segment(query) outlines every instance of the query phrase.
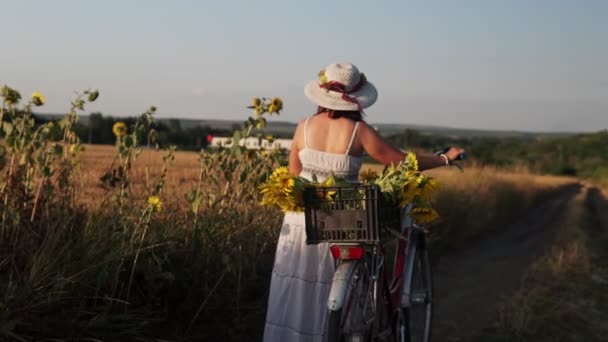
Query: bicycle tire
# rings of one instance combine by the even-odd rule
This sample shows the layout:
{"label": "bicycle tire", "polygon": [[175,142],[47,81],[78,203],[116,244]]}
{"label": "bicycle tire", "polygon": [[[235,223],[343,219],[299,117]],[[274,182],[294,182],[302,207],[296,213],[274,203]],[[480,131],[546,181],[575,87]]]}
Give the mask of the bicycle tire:
{"label": "bicycle tire", "polygon": [[328,320],[328,342],[371,341],[377,333],[380,324],[378,314],[381,310],[385,310],[382,287],[383,275],[384,270],[380,268],[378,278],[374,280],[370,273],[368,265],[364,261],[360,260],[354,264],[350,279],[348,283],[342,308],[335,310],[330,310]]}
{"label": "bicycle tire", "polygon": [[[396,319],[396,340],[399,342],[431,342],[433,314],[433,287],[432,272],[429,255],[424,236],[421,234],[416,236],[416,247],[414,265],[411,284],[405,284],[409,286],[410,300],[409,305],[401,308]],[[420,315],[419,309],[422,309],[424,315]],[[421,324],[421,319],[425,322]],[[418,330],[422,327],[422,331]]]}

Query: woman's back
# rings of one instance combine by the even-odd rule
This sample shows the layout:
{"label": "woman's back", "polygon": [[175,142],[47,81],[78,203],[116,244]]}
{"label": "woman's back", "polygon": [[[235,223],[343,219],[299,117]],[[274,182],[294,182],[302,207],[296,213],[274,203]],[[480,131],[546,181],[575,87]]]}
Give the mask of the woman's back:
{"label": "woman's back", "polygon": [[360,123],[345,118],[333,119],[324,114],[318,114],[304,121],[301,135],[296,136],[295,144],[300,147],[298,154],[301,164],[300,176],[310,179],[315,175],[320,182],[331,174],[352,181],[356,181],[362,162],[362,149],[357,137],[357,133]]}
{"label": "woman's back", "polygon": [[363,151],[356,135],[356,129],[360,123],[357,123],[352,120],[345,118],[332,119],[325,112],[311,117],[306,120],[304,124],[304,129],[306,132],[305,139],[307,144],[301,145],[315,150],[342,155],[346,154],[357,157],[361,156]]}

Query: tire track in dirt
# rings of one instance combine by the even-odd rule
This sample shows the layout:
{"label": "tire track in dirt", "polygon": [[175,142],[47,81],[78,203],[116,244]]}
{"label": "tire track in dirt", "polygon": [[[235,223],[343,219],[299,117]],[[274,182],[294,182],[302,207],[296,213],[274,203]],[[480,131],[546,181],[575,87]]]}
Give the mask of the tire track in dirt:
{"label": "tire track in dirt", "polygon": [[591,187],[588,192],[588,197],[586,201],[586,204],[594,217],[595,223],[592,227],[596,227],[599,229],[608,230],[608,199],[602,194],[601,190],[596,187]]}
{"label": "tire track in dirt", "polygon": [[[588,191],[588,195],[585,203],[592,217],[592,222],[588,227],[590,231],[590,238],[599,238],[600,247],[604,252],[601,254],[605,256],[608,255],[605,251],[604,242],[608,242],[607,235],[608,237],[608,193],[603,193],[599,188],[593,187]],[[608,285],[608,277],[597,274],[592,274],[591,279],[596,283],[604,285]],[[608,331],[608,321],[604,321],[602,329],[604,331]]]}
{"label": "tire track in dirt", "polygon": [[543,254],[544,248],[549,245],[555,232],[553,228],[559,221],[565,207],[584,187],[577,183],[564,186],[555,196],[539,204],[520,219],[493,235],[470,245],[464,250],[454,252],[441,256],[434,267],[435,312],[433,341],[466,341],[495,320],[499,302],[506,296],[510,295],[519,288],[521,278],[532,263]]}

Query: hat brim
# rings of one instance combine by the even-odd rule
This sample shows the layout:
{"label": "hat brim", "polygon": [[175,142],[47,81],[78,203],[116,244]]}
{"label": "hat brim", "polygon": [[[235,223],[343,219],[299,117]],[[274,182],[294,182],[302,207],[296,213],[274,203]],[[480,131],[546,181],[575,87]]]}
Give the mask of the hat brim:
{"label": "hat brim", "polygon": [[[304,92],[307,98],[317,105],[328,109],[339,110],[356,111],[360,109],[357,104],[342,100],[342,93],[327,90],[320,87],[318,81],[310,81],[305,87]],[[377,90],[373,84],[367,81],[362,88],[356,92],[348,94],[356,99],[361,107],[361,109],[368,108],[376,102],[378,95]]]}

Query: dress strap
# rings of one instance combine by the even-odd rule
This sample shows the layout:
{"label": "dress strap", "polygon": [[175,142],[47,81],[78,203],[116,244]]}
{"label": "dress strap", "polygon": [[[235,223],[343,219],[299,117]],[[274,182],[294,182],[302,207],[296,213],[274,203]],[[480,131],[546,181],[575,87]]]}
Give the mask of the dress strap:
{"label": "dress strap", "polygon": [[348,155],[352,146],[356,133],[358,128],[359,122],[356,122],[354,127],[350,141],[347,149],[345,153],[345,155]]}
{"label": "dress strap", "polygon": [[307,129],[307,127],[309,119],[308,117],[305,121],[304,128],[304,142],[305,148],[308,148]]}

